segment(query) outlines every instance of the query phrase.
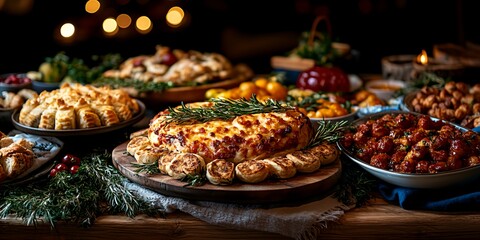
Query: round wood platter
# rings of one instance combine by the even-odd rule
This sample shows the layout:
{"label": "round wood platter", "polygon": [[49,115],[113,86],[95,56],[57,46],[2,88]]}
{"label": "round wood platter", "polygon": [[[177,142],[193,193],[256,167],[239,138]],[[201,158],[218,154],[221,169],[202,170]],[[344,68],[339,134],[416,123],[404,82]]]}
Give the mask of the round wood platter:
{"label": "round wood platter", "polygon": [[249,80],[253,77],[253,72],[249,68],[239,65],[235,67],[235,74],[231,78],[216,82],[195,86],[188,86],[176,87],[172,88],[162,91],[155,91],[140,93],[137,97],[143,101],[148,103],[147,105],[163,104],[184,102],[184,103],[204,101],[206,100],[205,95],[206,91],[210,89],[216,88],[227,89],[233,88],[239,86],[243,82]]}
{"label": "round wood platter", "polygon": [[123,175],[132,181],[152,190],[165,195],[193,200],[238,203],[267,203],[297,201],[321,195],[331,190],[340,178],[342,167],[339,159],[328,165],[323,166],[316,172],[307,174],[297,173],[297,175],[289,179],[280,180],[278,179],[271,179],[255,184],[248,184],[235,181],[232,185],[220,186],[207,183],[201,186],[186,186],[186,182],[176,180],[167,175],[160,174],[148,175],[141,173],[136,173],[134,168],[131,163],[136,162],[133,156],[127,153],[126,148],[128,141],[121,144],[114,149],[112,153],[112,160],[113,164],[120,172]]}

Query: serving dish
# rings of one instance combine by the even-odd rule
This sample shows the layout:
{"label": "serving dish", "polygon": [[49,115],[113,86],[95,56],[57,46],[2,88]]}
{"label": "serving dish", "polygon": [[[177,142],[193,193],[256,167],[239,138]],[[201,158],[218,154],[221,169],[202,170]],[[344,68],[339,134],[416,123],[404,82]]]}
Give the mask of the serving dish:
{"label": "serving dish", "polygon": [[40,136],[29,134],[23,133],[17,130],[13,130],[8,134],[15,142],[23,138],[30,142],[35,143],[32,149],[35,156],[32,167],[15,178],[6,180],[0,183],[0,185],[7,186],[11,186],[18,185],[23,183],[32,181],[41,177],[48,173],[52,167],[55,163],[53,160],[56,155],[60,152],[63,147],[64,143],[60,140],[58,138],[45,136]]}
{"label": "serving dish", "polygon": [[134,182],[167,196],[180,197],[192,200],[210,201],[232,203],[247,203],[254,204],[284,202],[293,202],[327,193],[340,179],[342,167],[340,159],[338,159],[332,163],[321,167],[319,170],[308,174],[300,174],[288,179],[269,179],[259,183],[251,184],[247,184],[236,181],[232,184],[227,186],[215,185],[209,183],[199,186],[186,186],[188,183],[174,179],[168,175],[158,174],[150,175],[143,173],[138,173],[136,168],[131,164],[136,162],[135,158],[126,152],[128,141],[117,146],[112,153],[112,160],[113,164],[120,172],[124,176]]}
{"label": "serving dish", "polygon": [[352,110],[352,112],[342,116],[325,118],[310,118],[314,125],[314,127],[317,126],[319,121],[330,121],[335,122],[346,121],[349,123],[355,120],[357,116],[358,110],[359,109],[358,107],[354,107]]}
{"label": "serving dish", "polygon": [[[32,88],[32,80],[25,75],[27,74],[21,73],[11,73],[7,74],[1,74],[0,77],[0,93],[4,91],[11,92],[15,93],[24,88],[28,89]],[[5,80],[10,77],[13,77],[17,79],[22,79],[20,82],[16,83],[5,83]]]}
{"label": "serving dish", "polygon": [[241,83],[247,80],[247,78],[243,76],[239,76],[234,78],[213,83],[196,86],[191,86],[177,87],[169,89],[162,91],[154,91],[130,94],[141,100],[146,104],[150,106],[157,106],[160,104],[170,104],[183,102],[186,103],[204,101],[206,91],[213,88],[222,88],[226,89],[236,87]]}
{"label": "serving dish", "polygon": [[32,80],[32,85],[31,83],[33,90],[34,90],[38,93],[40,93],[43,91],[51,91],[60,88],[61,82],[45,82],[37,80]]}
{"label": "serving dish", "polygon": [[11,117],[12,122],[15,128],[23,132],[37,135],[46,136],[62,137],[75,136],[82,136],[93,135],[111,132],[117,130],[130,126],[138,122],[144,118],[146,108],[143,102],[139,100],[136,100],[139,106],[139,112],[130,119],[111,126],[104,126],[92,128],[63,130],[45,129],[37,128],[24,125],[19,122],[19,118],[20,110],[15,110]]}
{"label": "serving dish", "polygon": [[[480,165],[458,168],[460,169],[450,170],[434,173],[404,173],[383,169],[372,165],[362,160],[353,153],[351,148],[346,147],[341,140],[337,144],[343,153],[350,159],[372,175],[388,183],[403,187],[423,189],[435,189],[456,186],[473,181],[480,177]],[[370,120],[376,120],[388,114],[392,114],[396,116],[400,114],[412,114],[415,116],[427,116],[423,114],[401,111],[386,111],[366,116],[356,120],[351,123],[351,127],[355,128],[364,123]],[[460,126],[443,121],[444,123],[450,124],[461,132],[465,132],[469,130]],[[429,116],[433,121],[442,121],[442,120],[441,120]]]}
{"label": "serving dish", "polygon": [[373,80],[366,83],[365,86],[366,90],[367,90],[375,94],[381,99],[385,101],[389,100],[394,96],[395,92],[405,87],[406,85],[407,84],[403,81],[390,79],[387,79],[383,80]]}

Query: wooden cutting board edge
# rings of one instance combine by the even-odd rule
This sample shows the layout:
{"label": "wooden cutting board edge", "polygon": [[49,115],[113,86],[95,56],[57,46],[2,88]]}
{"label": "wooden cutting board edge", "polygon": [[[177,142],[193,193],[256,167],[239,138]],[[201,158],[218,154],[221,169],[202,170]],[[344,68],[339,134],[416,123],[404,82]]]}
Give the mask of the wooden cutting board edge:
{"label": "wooden cutting board edge", "polygon": [[317,172],[306,174],[300,173],[293,177],[288,179],[269,179],[260,183],[254,184],[247,184],[239,182],[235,182],[231,185],[225,186],[219,186],[208,183],[201,186],[186,186],[186,183],[174,179],[169,176],[160,174],[148,175],[141,173],[136,173],[134,168],[130,163],[135,161],[134,157],[127,153],[126,148],[128,141],[116,147],[112,152],[112,160],[113,164],[124,176],[132,181],[156,192],[169,196],[201,201],[209,201],[229,203],[241,203],[256,204],[299,201],[300,200],[310,198],[321,195],[331,190],[333,186],[337,183],[341,175],[342,168],[340,158],[333,163],[322,167]]}

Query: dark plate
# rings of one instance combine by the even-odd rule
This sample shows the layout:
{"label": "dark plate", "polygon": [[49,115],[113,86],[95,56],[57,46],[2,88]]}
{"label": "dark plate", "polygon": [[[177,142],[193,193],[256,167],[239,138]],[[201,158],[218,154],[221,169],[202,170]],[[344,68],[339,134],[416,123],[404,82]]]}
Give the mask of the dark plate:
{"label": "dark plate", "polygon": [[145,114],[145,106],[140,100],[136,100],[140,108],[139,112],[129,120],[120,123],[112,126],[101,127],[82,129],[60,130],[47,129],[43,129],[22,125],[24,124],[19,123],[19,116],[20,110],[16,110],[12,115],[12,122],[15,128],[23,132],[37,135],[46,136],[64,137],[71,136],[80,136],[93,135],[105,133],[110,132],[124,128],[132,125],[142,120]]}
{"label": "dark plate", "polygon": [[[480,165],[473,166],[464,168],[437,173],[427,173],[423,174],[417,173],[402,173],[390,171],[375,167],[355,157],[353,153],[351,153],[349,149],[342,145],[340,140],[338,145],[342,152],[349,158],[365,170],[374,176],[382,180],[391,184],[403,187],[423,189],[434,189],[454,186],[467,183],[477,179],[480,175]],[[402,111],[386,111],[366,116],[356,120],[351,123],[351,127],[355,127],[371,119],[377,119],[387,114],[412,114],[417,116],[424,115],[419,113]],[[454,126],[463,132],[468,131],[467,129],[455,124],[443,121]],[[436,118],[429,117],[435,121],[442,121]]]}

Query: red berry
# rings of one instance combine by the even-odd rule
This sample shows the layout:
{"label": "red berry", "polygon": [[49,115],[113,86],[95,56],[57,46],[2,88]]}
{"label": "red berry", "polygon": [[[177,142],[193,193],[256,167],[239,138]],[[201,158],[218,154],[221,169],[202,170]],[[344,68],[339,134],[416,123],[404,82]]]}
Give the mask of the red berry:
{"label": "red berry", "polygon": [[72,154],[67,154],[62,158],[61,162],[67,165],[67,166],[80,165],[81,160],[80,159],[80,158]]}
{"label": "red berry", "polygon": [[74,165],[72,166],[71,166],[69,171],[70,171],[71,174],[76,174],[78,172],[79,166],[80,165]]}
{"label": "red berry", "polygon": [[54,177],[58,172],[56,168],[52,168],[50,171],[49,175],[50,177]]}

